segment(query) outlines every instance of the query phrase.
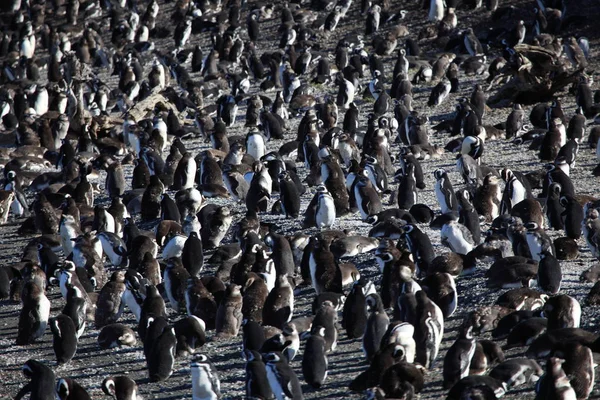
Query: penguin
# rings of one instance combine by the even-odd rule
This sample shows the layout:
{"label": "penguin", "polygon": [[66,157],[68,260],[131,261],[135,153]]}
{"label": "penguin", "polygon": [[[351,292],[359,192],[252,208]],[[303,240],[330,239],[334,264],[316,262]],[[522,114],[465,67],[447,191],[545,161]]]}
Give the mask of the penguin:
{"label": "penguin", "polygon": [[286,274],[277,275],[274,288],[269,293],[264,304],[262,319],[264,325],[270,325],[278,328],[283,326],[290,321],[293,315],[294,307],[294,292],[292,287]]}
{"label": "penguin", "polygon": [[292,181],[288,172],[284,171],[279,175],[280,197],[281,202],[284,213],[286,217],[295,219],[298,218],[300,210],[300,196],[297,190],[296,184]]}
{"label": "penguin", "polygon": [[548,329],[575,328],[579,328],[581,319],[581,307],[578,301],[570,296],[563,294],[561,295],[553,296],[546,300],[543,309],[543,314],[548,320]]}
{"label": "penguin", "polygon": [[324,328],[325,350],[328,353],[334,351],[337,346],[338,333],[337,328],[337,310],[331,301],[327,300],[321,304],[314,317],[312,323],[313,328],[320,326]]}
{"label": "penguin", "polygon": [[541,290],[552,295],[556,294],[560,291],[562,279],[561,265],[554,255],[551,254],[547,251],[542,251],[540,255],[540,260],[538,265],[537,282],[538,285]]}
{"label": "penguin", "polygon": [[501,397],[505,394],[506,390],[500,381],[485,375],[469,375],[456,383],[448,392],[447,399],[451,400],[455,400],[463,398],[471,398],[492,399]]}
{"label": "penguin", "polygon": [[416,177],[415,173],[416,169],[415,165],[411,163],[406,165],[406,170],[400,182],[398,190],[398,208],[408,210],[413,206],[418,203],[418,197]]}
{"label": "penguin", "polygon": [[202,242],[198,236],[197,232],[190,232],[187,240],[186,240],[182,250],[181,259],[183,266],[188,272],[190,276],[198,276],[202,270],[203,264],[203,253]]}
{"label": "penguin", "polygon": [[548,234],[535,222],[529,222],[524,226],[527,228],[526,237],[527,242],[533,260],[540,261],[542,252],[545,251],[552,255],[555,255],[555,251],[553,243],[548,236]]}
{"label": "penguin", "polygon": [[237,336],[242,322],[242,301],[241,286],[234,284],[229,284],[224,297],[218,308],[216,318],[216,338],[229,338]]}
{"label": "penguin", "polygon": [[510,389],[524,384],[530,382],[537,382],[543,374],[543,370],[537,361],[526,358],[512,358],[503,362],[495,367],[489,372],[489,376],[498,380],[506,385],[507,389]]}
{"label": "penguin", "polygon": [[326,291],[335,292],[342,292],[342,281],[341,272],[333,254],[330,250],[330,245],[329,240],[321,235],[318,237],[313,237],[309,243],[313,247],[309,251],[309,266],[312,285],[318,295]]}
{"label": "penguin", "polygon": [[470,231],[463,225],[458,222],[458,215],[452,215],[450,220],[443,225],[441,231],[441,243],[449,248],[454,252],[458,254],[465,255],[469,253],[475,248],[476,244]]}
{"label": "penguin", "polygon": [[302,363],[302,368],[304,379],[311,387],[318,389],[323,385],[327,376],[328,362],[326,351],[325,328],[321,326],[313,326],[311,333],[306,343]]}
{"label": "penguin", "polygon": [[184,307],[185,303],[184,295],[187,282],[190,277],[189,272],[184,267],[180,258],[176,257],[167,258],[167,265],[164,272],[164,288],[172,308],[176,311],[178,311]]}
{"label": "penguin", "polygon": [[120,197],[124,194],[126,186],[124,172],[120,162],[114,162],[108,167],[107,172],[105,187],[110,198]]}
{"label": "penguin", "polygon": [[77,338],[81,337],[85,329],[87,318],[87,302],[82,293],[81,289],[69,283],[66,286],[67,297],[66,295],[66,303],[62,311],[62,313],[70,317],[74,324]]}
{"label": "penguin", "polygon": [[101,349],[107,349],[124,346],[133,346],[137,343],[135,333],[131,328],[119,323],[115,323],[113,324],[107,325],[102,328],[98,336],[98,344]]}
{"label": "penguin", "polygon": [[266,366],[259,352],[254,350],[244,350],[244,357],[246,361],[245,366],[245,371],[246,379],[245,377],[246,398],[267,399],[273,398],[273,394],[267,376]]}
{"label": "penguin", "polygon": [[368,316],[366,323],[362,342],[363,348],[363,352],[370,363],[375,354],[379,349],[381,344],[381,340],[388,328],[390,321],[386,313],[380,296],[375,293],[370,293],[365,300],[365,311]]}
{"label": "penguin", "polygon": [[454,212],[458,211],[458,203],[454,189],[446,171],[440,168],[434,171],[434,176],[436,180],[435,189],[436,196],[441,208],[441,212],[445,214],[449,212]]}
{"label": "penguin", "polygon": [[57,365],[65,364],[71,361],[77,350],[78,339],[75,325],[70,317],[64,314],[59,314],[59,315],[50,319],[49,322],[50,327],[53,334],[53,348],[57,361]]}
{"label": "penguin", "polygon": [[435,86],[432,90],[429,98],[427,104],[430,107],[435,107],[441,105],[448,96],[451,90],[451,85],[450,81],[444,79]]}
{"label": "penguin", "polygon": [[116,267],[120,267],[127,266],[128,262],[127,255],[127,249],[125,243],[117,234],[110,232],[101,232],[96,235],[102,245],[103,252],[109,259],[112,265]]}
{"label": "penguin", "polygon": [[444,318],[447,318],[453,315],[457,308],[458,302],[458,296],[455,281],[451,274],[442,272],[437,272],[431,274],[422,280],[420,282],[421,288],[427,293],[429,298],[441,309]]}
{"label": "penguin", "polygon": [[433,22],[440,21],[442,20],[445,12],[445,4],[443,1],[439,0],[430,0],[429,3],[429,9],[428,20]]}
{"label": "penguin", "polygon": [[546,398],[569,399],[576,399],[577,396],[562,366],[565,360],[560,359],[556,357],[550,357],[546,365],[546,373],[540,383],[539,381],[536,390],[537,394],[536,399]]}
{"label": "penguin", "polygon": [[443,371],[443,389],[450,389],[457,382],[468,375],[472,358],[475,353],[476,343],[472,333],[473,327],[468,325],[462,327],[459,336],[452,346],[448,350],[444,358]]}
{"label": "penguin", "polygon": [[111,276],[110,281],[106,283],[99,293],[97,303],[95,314],[95,324],[97,328],[101,328],[106,325],[117,322],[120,317],[123,310],[122,297],[125,292],[125,271],[115,271]]}
{"label": "penguin", "polygon": [[91,400],[92,398],[83,386],[73,379],[69,378],[60,378],[57,383],[55,391],[57,396],[59,400]]}
{"label": "penguin", "polygon": [[272,352],[262,355],[266,366],[267,378],[273,394],[277,400],[289,399],[294,400],[301,400],[303,397],[300,381],[294,371],[285,359],[280,352]]}
{"label": "penguin", "polygon": [[51,400],[55,399],[55,384],[56,378],[54,373],[50,367],[34,359],[29,359],[23,366],[21,370],[24,376],[30,380],[26,385],[22,387],[14,398],[19,399],[23,398],[28,393],[30,393],[30,398],[40,400]]}
{"label": "penguin", "polygon": [[143,342],[146,340],[146,336],[147,330],[150,324],[150,318],[156,319],[167,315],[165,303],[157,288],[153,285],[146,285],[146,296],[141,307],[140,318],[138,325],[138,333]]}
{"label": "penguin", "polygon": [[[150,349],[146,359],[149,378],[151,382],[159,382],[164,381],[172,375],[175,360],[177,341],[174,328],[168,325],[163,328],[161,333],[150,343],[148,345]],[[146,338],[147,342],[150,338]]]}
{"label": "penguin", "polygon": [[402,236],[409,248],[415,259],[415,264],[417,268],[417,275],[427,275],[428,270],[431,263],[435,257],[435,253],[429,237],[420,230],[416,225],[411,224],[407,224],[402,227]]}
{"label": "penguin", "polygon": [[136,400],[138,397],[138,387],[135,381],[127,376],[123,375],[119,376],[113,376],[105,378],[102,382],[101,386],[104,393],[109,396],[113,397],[117,400]]}
{"label": "penguin", "polygon": [[564,216],[564,228],[566,236],[575,240],[579,239],[582,234],[582,223],[584,219],[584,210],[580,203],[573,196],[566,194],[560,197],[560,205],[565,209],[561,216]]}
{"label": "penguin", "polygon": [[177,205],[175,201],[166,193],[164,193],[161,198],[161,213],[160,217],[162,221],[168,220],[173,221],[179,224],[181,221],[181,214]]}
{"label": "penguin", "polygon": [[569,343],[564,350],[555,352],[555,355],[566,361],[563,364],[563,369],[568,378],[577,398],[582,399],[588,398],[592,392],[595,380],[595,370],[592,351],[589,347],[576,343]]}
{"label": "penguin", "polygon": [[314,223],[317,228],[321,230],[324,229],[329,229],[333,227],[336,219],[336,210],[333,197],[324,185],[320,185],[317,189],[317,191],[313,200],[315,202],[314,207]]}
{"label": "penguin", "polygon": [[426,368],[432,368],[439,352],[439,348],[443,336],[444,326],[443,314],[439,307],[429,299],[427,294],[421,290],[415,293],[417,304],[416,310],[417,314],[417,322],[415,328],[416,355],[415,360]]}
{"label": "penguin", "polygon": [[21,294],[22,306],[19,318],[16,345],[25,345],[30,344],[42,337],[46,329],[48,323],[50,311],[50,302],[46,296],[43,288],[33,281],[27,281],[24,286]]}
{"label": "penguin", "polygon": [[195,357],[191,364],[192,392],[192,400],[216,400],[221,397],[219,376],[216,368],[206,355],[200,355]]}

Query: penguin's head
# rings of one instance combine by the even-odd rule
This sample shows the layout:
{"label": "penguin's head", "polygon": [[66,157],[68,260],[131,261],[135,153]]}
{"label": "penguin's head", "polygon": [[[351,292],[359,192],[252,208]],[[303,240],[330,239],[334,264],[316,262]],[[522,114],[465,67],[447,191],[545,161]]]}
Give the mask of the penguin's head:
{"label": "penguin's head", "polygon": [[525,224],[524,227],[530,232],[537,230],[539,227],[539,225],[535,222],[532,221]]}
{"label": "penguin's head", "polygon": [[434,176],[436,180],[439,180],[443,178],[446,173],[446,172],[443,168],[439,168],[434,171]]}
{"label": "penguin's head", "polygon": [[278,354],[274,352],[269,352],[271,353],[264,354],[263,357],[263,361],[267,364],[274,364],[278,363],[281,359],[281,358]]}

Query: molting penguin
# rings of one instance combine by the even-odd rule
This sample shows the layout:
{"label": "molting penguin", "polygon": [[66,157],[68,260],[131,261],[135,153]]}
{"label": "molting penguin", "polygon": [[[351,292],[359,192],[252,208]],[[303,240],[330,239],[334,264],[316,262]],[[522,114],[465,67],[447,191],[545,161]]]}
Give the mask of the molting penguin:
{"label": "molting penguin", "polygon": [[227,287],[225,295],[217,311],[216,322],[216,338],[228,338],[237,336],[242,323],[242,296],[239,285],[231,284]]}

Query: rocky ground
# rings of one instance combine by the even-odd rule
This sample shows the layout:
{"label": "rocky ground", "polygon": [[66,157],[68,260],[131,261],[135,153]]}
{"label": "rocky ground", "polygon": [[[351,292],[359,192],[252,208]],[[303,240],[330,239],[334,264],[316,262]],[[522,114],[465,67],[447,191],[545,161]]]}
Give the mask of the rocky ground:
{"label": "rocky ground", "polygon": [[[19,368],[29,359],[34,358],[52,366],[58,377],[71,377],[88,389],[93,398],[103,397],[99,384],[107,375],[126,374],[136,381],[144,398],[175,399],[191,398],[190,359],[178,359],[174,374],[164,383],[149,383],[141,342],[137,346],[110,350],[100,350],[97,343],[98,331],[91,323],[80,340],[76,356],[68,365],[57,367],[52,348],[52,336],[49,329],[42,339],[32,345],[21,347],[15,345],[20,304],[3,299],[0,307],[0,398],[12,398],[25,382]],[[459,303],[457,312],[445,322],[444,338],[437,364],[427,373],[425,390],[420,394],[420,399],[435,399],[445,395],[441,377],[443,357],[457,336],[457,328],[467,314],[478,307],[493,303],[503,291],[487,289],[483,275],[489,264],[480,263],[474,275],[457,279]],[[359,340],[349,340],[341,329],[338,347],[329,357],[329,374],[324,387],[316,391],[303,384],[304,396],[308,399],[337,398],[364,398],[363,394],[351,394],[347,388],[351,380],[366,367]],[[231,340],[209,342],[200,350],[211,358],[219,370],[223,397],[232,399],[244,397],[244,362],[241,356],[241,335]],[[597,262],[591,255],[584,241],[579,240],[580,255],[577,260],[561,263],[563,270],[563,286],[561,292],[571,295],[581,302],[583,308],[582,327],[594,332],[598,331],[600,313],[597,307],[584,305],[584,299],[592,285],[579,280],[580,273]],[[535,152],[503,140],[485,142],[484,162],[498,169],[508,166],[514,170],[529,171],[542,166]],[[457,98],[470,95],[473,85],[486,77],[460,75],[460,92],[452,94],[441,106],[432,109],[425,106],[432,86],[422,85],[415,88],[414,104],[416,109],[429,115],[432,126],[443,120],[451,118]],[[441,166],[447,169],[456,188],[461,187],[462,180],[455,168],[455,154],[445,153],[440,156],[423,162],[427,188],[419,192],[419,201],[440,212],[435,196],[433,171]],[[596,165],[595,151],[582,144],[572,176],[578,194],[598,196],[598,178],[592,176],[591,171]],[[3,266],[18,262],[24,245],[32,237],[24,237],[16,233],[23,220],[11,220],[0,229],[0,259]],[[354,2],[348,15],[331,35],[319,35],[319,52],[332,54],[338,40],[347,33],[363,33],[365,16],[360,15],[360,2]],[[392,9],[407,9],[408,15],[404,21],[414,39],[427,24],[427,12],[414,2],[392,1]],[[279,40],[279,6],[272,18],[261,23],[261,38],[257,44],[258,52],[273,50]],[[459,28],[484,26],[490,15],[485,9],[467,10],[463,7],[457,10]],[[352,259],[362,274],[379,284],[380,274],[373,254],[363,254]],[[337,220],[335,227],[366,235],[371,225],[361,222],[358,213]],[[297,305],[295,316],[308,315],[314,294],[313,288],[301,287],[296,292]],[[262,220],[276,223],[283,234],[296,233],[300,223],[277,215],[264,214]],[[580,25],[571,25],[569,34],[587,33],[592,51],[590,60],[597,60],[598,36],[586,29],[591,22]],[[534,1],[509,1],[500,5],[513,4],[523,15],[523,19],[532,20]],[[58,314],[64,305],[58,287],[49,287],[48,296],[52,303],[52,315]],[[484,122],[491,125],[505,120],[510,109],[493,109],[488,112]],[[361,112],[361,124],[366,127],[366,116],[372,107],[372,101],[357,94],[357,103]],[[196,154],[211,145],[200,138],[184,140],[186,147]],[[437,254],[449,251],[440,244],[439,231],[420,226],[431,238]],[[158,23],[171,27],[169,17],[175,4],[159,1],[162,17]],[[535,397],[532,385],[509,392],[507,397],[517,399]],[[246,134],[243,122],[246,107],[242,104],[235,127],[229,130],[231,135]],[[575,107],[572,95],[562,92],[564,114],[568,117],[574,114]],[[207,201],[227,204],[236,212],[236,221],[244,214],[244,207],[230,201],[211,199]],[[430,132],[431,144],[443,146],[450,140],[449,135]],[[338,88],[331,86],[315,86],[315,96],[321,99],[327,94],[335,94]],[[208,33],[192,36],[188,46],[200,42],[207,50],[209,43]],[[299,117],[289,121],[286,141],[295,139]],[[104,205],[111,202],[102,191],[105,177],[102,171],[97,181],[101,188],[97,202]],[[599,7],[591,2],[574,2],[572,6],[597,13]],[[156,47],[166,51],[174,46],[171,38],[155,40]],[[428,57],[434,57],[437,51],[430,41],[421,41],[422,47]],[[113,88],[117,81],[104,69],[99,76]],[[386,74],[391,75],[396,53],[385,58]],[[135,328],[136,323],[132,314],[127,311],[120,321]],[[301,354],[291,364],[302,381]],[[302,196],[303,211],[315,192],[314,187]],[[277,150],[283,141],[268,142],[268,150]],[[260,92],[257,82],[253,82],[249,95]],[[210,274],[217,268],[209,265],[203,273]],[[511,356],[525,352],[523,348],[509,352]],[[303,165],[297,164],[302,177],[306,175]],[[489,61],[498,53],[494,48],[488,56]],[[110,32],[104,32],[105,42],[109,43]],[[557,232],[549,232],[554,238],[561,235]],[[275,92],[264,93],[273,99]],[[230,232],[225,242],[233,240]],[[130,177],[131,165],[125,168]],[[598,389],[592,394],[598,398]],[[176,313],[169,310],[171,318]],[[382,30],[391,29],[388,24]],[[112,116],[120,117],[116,111]]]}

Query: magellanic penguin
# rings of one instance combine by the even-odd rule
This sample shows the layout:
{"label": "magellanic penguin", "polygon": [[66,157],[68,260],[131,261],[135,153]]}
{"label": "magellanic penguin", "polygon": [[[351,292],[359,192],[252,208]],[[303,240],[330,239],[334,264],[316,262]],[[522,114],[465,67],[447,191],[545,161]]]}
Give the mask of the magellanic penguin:
{"label": "magellanic penguin", "polygon": [[30,393],[30,399],[47,400],[51,400],[55,399],[55,384],[56,378],[52,369],[48,366],[34,359],[30,359],[22,366],[22,374],[30,380],[26,385],[22,387],[14,398],[19,399],[23,398],[28,393]]}
{"label": "magellanic penguin", "polygon": [[535,222],[529,222],[524,226],[527,228],[526,237],[530,252],[533,260],[540,261],[542,252],[545,251],[552,255],[555,255],[555,251],[553,243],[546,232]]}
{"label": "magellanic penguin", "polygon": [[59,315],[49,320],[49,324],[53,335],[53,347],[56,358],[59,365],[67,363],[73,358],[77,349],[77,344],[78,340],[76,334],[77,334],[75,325],[70,317],[64,314],[59,314]]}
{"label": "magellanic penguin", "polygon": [[561,294],[549,298],[544,305],[543,310],[543,316],[548,319],[548,329],[573,328],[579,328],[582,314],[580,305],[578,301],[572,297],[565,294]]}
{"label": "magellanic penguin", "polygon": [[56,388],[56,394],[59,400],[91,400],[92,398],[83,386],[73,379],[69,378],[60,378],[57,383]]}
{"label": "magellanic penguin", "polygon": [[101,349],[106,349],[124,346],[133,346],[137,343],[135,332],[127,326],[119,323],[115,323],[103,327],[98,336],[98,343]]}
{"label": "magellanic penguin", "polygon": [[432,368],[437,357],[444,330],[444,320],[442,312],[438,306],[430,300],[425,292],[421,290],[415,294],[417,304],[416,305],[417,321],[415,328],[416,355],[415,360],[426,368]]}
{"label": "magellanic penguin", "polygon": [[195,357],[191,364],[192,392],[192,400],[215,400],[219,399],[221,395],[220,388],[220,382],[217,369],[216,368],[206,355],[202,355]]}
{"label": "magellanic penguin", "polygon": [[565,361],[556,357],[552,357],[547,361],[546,368],[546,373],[538,383],[536,390],[537,394],[536,398],[552,398],[570,400],[577,399],[577,395],[568,378],[562,366]]}
{"label": "magellanic penguin", "polygon": [[434,171],[434,177],[436,178],[435,191],[436,196],[441,208],[441,212],[445,214],[452,211],[458,211],[458,202],[451,182],[446,171],[440,168]]}
{"label": "magellanic penguin", "polygon": [[472,331],[472,326],[467,325],[462,327],[459,337],[448,350],[444,359],[443,374],[444,379],[443,386],[444,389],[448,389],[461,379],[468,375],[472,358],[475,352],[476,344]]}
{"label": "magellanic penguin", "polygon": [[458,217],[456,214],[455,217],[443,225],[441,231],[441,242],[448,247],[454,252],[462,255],[466,255],[472,251],[478,243],[474,242],[473,236],[469,230],[463,225],[458,222]]}
{"label": "magellanic penguin", "polygon": [[554,355],[565,360],[562,367],[565,373],[568,377],[578,399],[588,399],[594,387],[595,377],[595,368],[592,351],[590,348],[579,343],[570,343],[562,350],[556,351]]}
{"label": "magellanic penguin", "polygon": [[22,306],[19,318],[16,345],[26,345],[31,343],[43,336],[47,326],[50,312],[50,302],[46,296],[43,289],[37,284],[33,280],[25,283],[21,293]]}
{"label": "magellanic penguin", "polygon": [[435,257],[435,253],[429,237],[419,229],[416,225],[411,224],[407,224],[402,227],[402,235],[415,259],[415,264],[417,268],[417,275],[427,275],[428,270],[431,263]]}
{"label": "magellanic penguin", "polygon": [[552,295],[556,294],[560,291],[562,279],[562,272],[560,263],[555,256],[546,251],[542,251],[540,255],[540,260],[538,266],[537,279],[537,283],[540,289]]}
{"label": "magellanic penguin", "polygon": [[113,376],[105,378],[102,382],[101,386],[103,391],[106,395],[114,397],[117,400],[138,400],[138,387],[135,381],[124,375],[119,376]]}
{"label": "magellanic penguin", "polygon": [[368,316],[366,323],[362,341],[364,354],[368,361],[370,362],[380,347],[382,339],[386,332],[390,321],[386,313],[380,296],[376,293],[371,293],[366,297],[365,304],[365,310]]}
{"label": "magellanic penguin", "polygon": [[526,358],[513,358],[503,362],[495,367],[489,372],[489,376],[490,376],[506,384],[507,389],[522,385],[529,382],[533,383],[538,381],[543,374],[543,370],[537,361]]}
{"label": "magellanic penguin", "polygon": [[105,284],[98,297],[95,315],[95,323],[97,328],[99,329],[106,325],[117,322],[123,310],[122,297],[126,290],[125,281],[125,271],[115,271],[111,276],[110,281]]}
{"label": "magellanic penguin", "polygon": [[323,384],[327,376],[328,362],[326,353],[325,328],[320,326],[313,326],[310,336],[306,343],[302,363],[302,369],[305,381],[311,386],[316,389],[319,389]]}
{"label": "magellanic penguin", "polygon": [[152,343],[144,343],[144,345],[149,347],[149,352],[146,358],[148,369],[149,378],[151,382],[159,382],[167,380],[172,375],[175,362],[177,340],[174,328],[168,325],[163,328],[162,332],[155,338],[146,338],[146,341],[152,340]]}
{"label": "magellanic penguin", "polygon": [[294,400],[299,400],[303,399],[302,388],[299,380],[294,371],[280,352],[271,352],[263,355],[263,358],[266,365],[267,377],[273,394],[277,400],[289,399]]}
{"label": "magellanic penguin", "polygon": [[260,353],[255,350],[245,350],[244,355],[246,362],[245,367],[246,379],[245,389],[246,387],[246,398],[269,399],[273,398],[273,394],[267,376],[266,366]]}

